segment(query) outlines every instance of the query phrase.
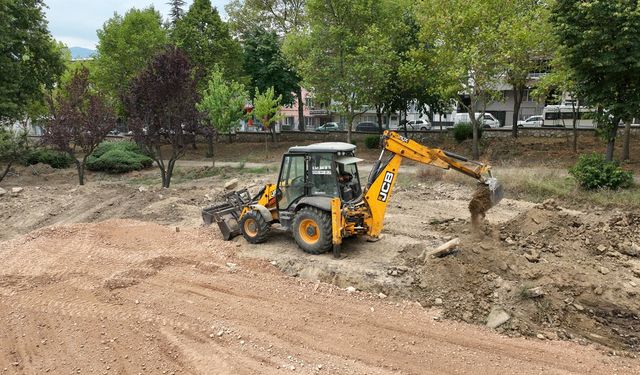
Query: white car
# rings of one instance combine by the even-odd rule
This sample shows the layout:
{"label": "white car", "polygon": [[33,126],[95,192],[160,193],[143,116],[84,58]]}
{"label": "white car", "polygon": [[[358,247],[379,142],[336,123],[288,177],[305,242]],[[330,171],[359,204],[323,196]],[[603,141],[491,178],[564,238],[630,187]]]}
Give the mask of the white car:
{"label": "white car", "polygon": [[[499,120],[498,120],[490,113],[484,113],[484,118],[482,113],[475,113],[476,118],[482,123],[482,128],[498,128],[502,126]],[[456,113],[454,116],[454,125],[462,123],[471,123],[470,118],[468,113]]]}
{"label": "white car", "polygon": [[406,124],[410,126],[417,130],[423,130],[421,131],[430,130],[432,126],[428,119],[419,119],[417,120],[411,120]]}
{"label": "white car", "polygon": [[543,125],[544,119],[543,121],[543,116],[539,115],[535,115],[537,116],[533,116],[526,118],[528,119],[522,120],[517,122],[518,127],[540,127]]}

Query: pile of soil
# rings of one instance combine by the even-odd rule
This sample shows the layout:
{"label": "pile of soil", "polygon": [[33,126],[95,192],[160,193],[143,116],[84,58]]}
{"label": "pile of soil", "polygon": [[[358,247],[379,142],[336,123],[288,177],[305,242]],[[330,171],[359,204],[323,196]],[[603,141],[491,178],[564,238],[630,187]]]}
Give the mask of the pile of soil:
{"label": "pile of soil", "polygon": [[[403,256],[406,265],[414,279],[414,288],[407,294],[427,305],[441,305],[446,317],[473,323],[486,324],[492,312],[506,313],[510,318],[498,326],[498,330],[512,336],[535,336],[539,338],[597,342],[617,350],[623,349],[633,352],[640,350],[640,257],[640,216],[636,213],[624,213],[610,214],[600,210],[589,214],[563,209],[553,201],[547,201],[500,225],[486,225],[484,238],[480,238],[474,233],[461,236],[462,243],[457,254],[443,258],[422,260],[415,248],[408,248]],[[445,227],[451,235],[463,233],[468,222],[453,222]]]}

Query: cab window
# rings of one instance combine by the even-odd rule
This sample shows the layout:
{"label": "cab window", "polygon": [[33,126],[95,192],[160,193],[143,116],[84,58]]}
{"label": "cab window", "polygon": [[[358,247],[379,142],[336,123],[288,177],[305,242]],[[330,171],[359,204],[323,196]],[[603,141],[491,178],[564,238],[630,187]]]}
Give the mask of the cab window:
{"label": "cab window", "polygon": [[281,209],[287,209],[295,200],[304,195],[305,181],[305,159],[304,155],[286,155],[283,162],[278,184],[279,195],[278,206]]}
{"label": "cab window", "polygon": [[311,194],[314,195],[322,195],[334,197],[338,195],[336,179],[332,168],[333,162],[333,154],[329,153],[325,154],[312,154],[310,162]]}

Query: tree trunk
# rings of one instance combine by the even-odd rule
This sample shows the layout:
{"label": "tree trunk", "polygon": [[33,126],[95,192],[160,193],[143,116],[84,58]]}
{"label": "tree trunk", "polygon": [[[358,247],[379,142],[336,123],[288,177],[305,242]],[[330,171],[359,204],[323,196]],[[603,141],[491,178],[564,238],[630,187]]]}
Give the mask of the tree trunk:
{"label": "tree trunk", "polygon": [[572,102],[573,120],[573,139],[572,150],[574,154],[577,154],[577,139],[578,137],[577,124],[579,113],[579,107],[576,108],[575,101]]}
{"label": "tree trunk", "polygon": [[623,158],[621,158],[625,161],[629,161],[630,159],[630,141],[631,121],[626,119],[625,124],[623,151]]}
{"label": "tree trunk", "polygon": [[517,124],[519,116],[519,113],[523,98],[524,94],[524,87],[515,88],[515,85],[513,90],[514,96],[514,110],[512,120],[513,124],[512,125],[512,135],[514,138],[518,138],[518,128]]}
{"label": "tree trunk", "polygon": [[162,187],[165,187],[166,177],[166,171],[164,166],[164,162],[160,157],[159,159],[155,159],[156,163],[156,164],[160,170],[161,174],[162,183]]}
{"label": "tree trunk", "polygon": [[614,152],[615,146],[615,142],[618,129],[618,124],[620,120],[621,119],[614,119],[614,121],[613,125],[609,131],[607,138],[606,160],[609,161],[613,161]]}
{"label": "tree trunk", "polygon": [[472,147],[472,156],[474,160],[478,160],[479,158],[478,135],[478,122],[475,118],[475,116],[473,116],[472,125],[473,134]]}
{"label": "tree trunk", "polygon": [[169,188],[176,160],[172,158],[171,160],[170,158],[167,168],[166,173],[163,179],[163,187],[165,188]]}
{"label": "tree trunk", "polygon": [[75,163],[77,168],[78,173],[79,185],[84,185],[84,164],[85,166],[84,160],[81,162],[76,159]]}
{"label": "tree trunk", "polygon": [[348,116],[347,121],[348,121],[347,128],[347,143],[351,143],[352,136],[351,138],[352,132],[353,116]]}
{"label": "tree trunk", "polygon": [[229,144],[233,143],[233,140],[231,130],[229,130],[228,135],[228,142]]}
{"label": "tree trunk", "polygon": [[5,169],[0,177],[0,182],[5,178],[9,171],[13,163],[13,161],[9,161]]}
{"label": "tree trunk", "polygon": [[377,120],[379,128],[380,133],[383,133],[383,114],[380,106],[376,106],[376,112]]}
{"label": "tree trunk", "polygon": [[298,85],[296,95],[298,99],[298,119],[299,117],[298,125],[298,129],[299,131],[303,131],[305,130],[304,117],[304,100],[302,97],[302,87]]}
{"label": "tree trunk", "polygon": [[212,157],[213,159],[214,151],[213,138],[213,134],[208,134],[207,137],[207,147],[208,145],[207,157]]}

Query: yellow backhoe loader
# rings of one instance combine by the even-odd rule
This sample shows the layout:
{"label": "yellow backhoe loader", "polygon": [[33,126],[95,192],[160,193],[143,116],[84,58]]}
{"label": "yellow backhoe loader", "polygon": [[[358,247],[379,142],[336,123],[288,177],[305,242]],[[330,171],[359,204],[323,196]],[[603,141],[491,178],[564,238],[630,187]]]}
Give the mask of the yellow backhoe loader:
{"label": "yellow backhoe loader", "polygon": [[403,158],[445,169],[453,169],[478,180],[483,188],[480,194],[476,194],[469,208],[482,214],[502,199],[502,188],[496,179],[492,177],[490,166],[439,149],[427,147],[393,132],[385,131],[382,137],[382,151],[379,158],[374,163],[365,187],[361,187],[357,164],[362,160],[355,157],[355,146],[349,143],[331,142],[292,147],[283,157],[277,184],[268,184],[252,197],[246,189],[226,194],[223,202],[203,209],[202,216],[206,224],[217,223],[226,241],[241,233],[249,243],[260,243],[266,241],[272,224],[279,223],[281,227],[292,232],[296,242],[303,251],[313,254],[321,254],[333,249],[334,255],[339,256],[342,239],[350,236],[365,235],[374,240],[381,234],[385,214]]}

